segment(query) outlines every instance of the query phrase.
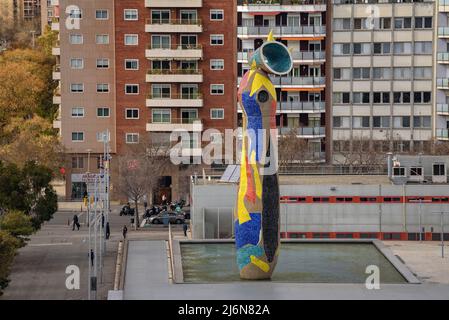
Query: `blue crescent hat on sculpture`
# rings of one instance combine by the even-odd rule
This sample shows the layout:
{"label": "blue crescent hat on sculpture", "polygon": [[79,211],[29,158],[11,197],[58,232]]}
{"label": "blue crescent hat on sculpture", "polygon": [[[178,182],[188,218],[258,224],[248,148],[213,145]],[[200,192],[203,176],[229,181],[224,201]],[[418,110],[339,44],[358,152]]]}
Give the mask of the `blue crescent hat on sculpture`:
{"label": "blue crescent hat on sculpture", "polygon": [[266,41],[254,52],[249,61],[251,68],[243,77],[239,85],[238,101],[242,111],[243,119],[242,144],[240,169],[240,177],[236,208],[234,213],[235,237],[237,260],[241,278],[254,280],[261,279],[270,279],[277,262],[280,244],[279,201],[279,188],[277,171],[267,173],[264,169],[277,163],[277,152],[274,139],[270,133],[271,128],[276,130],[276,113],[277,101],[275,88],[268,74],[283,75],[288,74],[294,65],[289,49],[283,44],[275,40],[271,31]]}

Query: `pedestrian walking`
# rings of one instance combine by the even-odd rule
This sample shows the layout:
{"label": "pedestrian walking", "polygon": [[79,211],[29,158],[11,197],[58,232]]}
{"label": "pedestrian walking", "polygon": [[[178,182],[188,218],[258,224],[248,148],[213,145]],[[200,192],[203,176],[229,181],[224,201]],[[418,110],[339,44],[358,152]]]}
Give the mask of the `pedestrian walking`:
{"label": "pedestrian walking", "polygon": [[126,224],[123,228],[123,238],[126,239],[127,232],[128,230],[126,226]]}
{"label": "pedestrian walking", "polygon": [[110,226],[108,221],[106,224],[106,229],[105,236],[106,234],[106,239],[109,239],[110,235]]}
{"label": "pedestrian walking", "polygon": [[78,231],[79,231],[80,227],[79,219],[77,215],[75,214],[73,218],[73,226],[72,231],[76,230],[75,229],[75,225],[76,226]]}
{"label": "pedestrian walking", "polygon": [[184,223],[183,226],[184,236],[187,237],[187,233],[188,227],[186,223]]}
{"label": "pedestrian walking", "polygon": [[101,218],[101,223],[102,229],[104,229],[104,225],[105,219],[103,212]]}
{"label": "pedestrian walking", "polygon": [[90,255],[91,264],[92,268],[94,266],[94,262],[95,256],[93,251],[91,248]]}

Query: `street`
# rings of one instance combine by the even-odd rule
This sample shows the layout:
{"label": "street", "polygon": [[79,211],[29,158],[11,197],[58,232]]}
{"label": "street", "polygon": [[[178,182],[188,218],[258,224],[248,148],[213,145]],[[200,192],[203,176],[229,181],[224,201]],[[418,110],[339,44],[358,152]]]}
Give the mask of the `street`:
{"label": "street", "polygon": [[[44,224],[41,230],[32,236],[26,247],[20,249],[12,268],[10,277],[11,281],[0,299],[51,299],[72,300],[87,299],[88,269],[88,229],[85,224],[86,218],[86,212],[57,212],[51,221]],[[132,230],[129,225],[130,217],[119,216],[119,207],[113,207],[110,218],[111,236],[107,243],[106,252],[104,259],[103,282],[98,279],[99,292],[96,299],[106,299],[108,290],[113,288],[118,241],[122,239],[122,229],[124,224],[128,224],[128,230]],[[65,285],[66,279],[69,275],[64,272],[69,265],[79,266],[80,272],[80,290],[68,290]],[[70,220],[70,224],[75,213],[79,215],[81,226],[79,231],[72,231],[72,225],[67,225]]]}

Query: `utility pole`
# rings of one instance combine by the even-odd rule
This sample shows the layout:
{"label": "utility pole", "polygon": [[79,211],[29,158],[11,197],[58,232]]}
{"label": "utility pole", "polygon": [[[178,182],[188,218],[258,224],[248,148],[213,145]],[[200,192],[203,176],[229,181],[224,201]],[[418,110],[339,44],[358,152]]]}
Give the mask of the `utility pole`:
{"label": "utility pole", "polygon": [[435,212],[431,212],[434,214],[439,214],[440,216],[440,221],[441,227],[440,233],[441,247],[441,257],[444,258],[444,214],[449,214],[449,212],[439,211]]}

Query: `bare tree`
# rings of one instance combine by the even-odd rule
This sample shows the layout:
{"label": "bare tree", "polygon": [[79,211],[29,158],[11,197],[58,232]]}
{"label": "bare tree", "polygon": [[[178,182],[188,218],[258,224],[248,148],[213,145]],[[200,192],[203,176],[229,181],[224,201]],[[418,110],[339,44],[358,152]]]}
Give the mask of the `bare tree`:
{"label": "bare tree", "polygon": [[359,170],[368,170],[368,168],[382,168],[385,164],[385,156],[382,152],[376,151],[368,138],[360,136],[354,138],[351,140],[352,144],[348,149],[343,150],[339,152],[341,156],[338,162],[342,165],[352,167],[355,173]]}
{"label": "bare tree", "polygon": [[440,141],[435,143],[434,146],[433,154],[438,155],[449,155],[449,142],[444,142]]}
{"label": "bare tree", "polygon": [[117,189],[121,195],[133,201],[135,207],[136,223],[136,229],[139,225],[139,218],[138,203],[146,195],[151,194],[157,189],[159,179],[163,171],[169,166],[169,147],[161,144],[153,143],[150,138],[145,137],[138,143],[128,145],[126,152],[118,160],[119,166]]}
{"label": "bare tree", "polygon": [[278,141],[278,145],[279,165],[285,167],[290,166],[296,164],[304,164],[310,157],[307,141],[298,137],[297,135],[298,131],[298,128],[292,128],[288,133],[279,137]]}

